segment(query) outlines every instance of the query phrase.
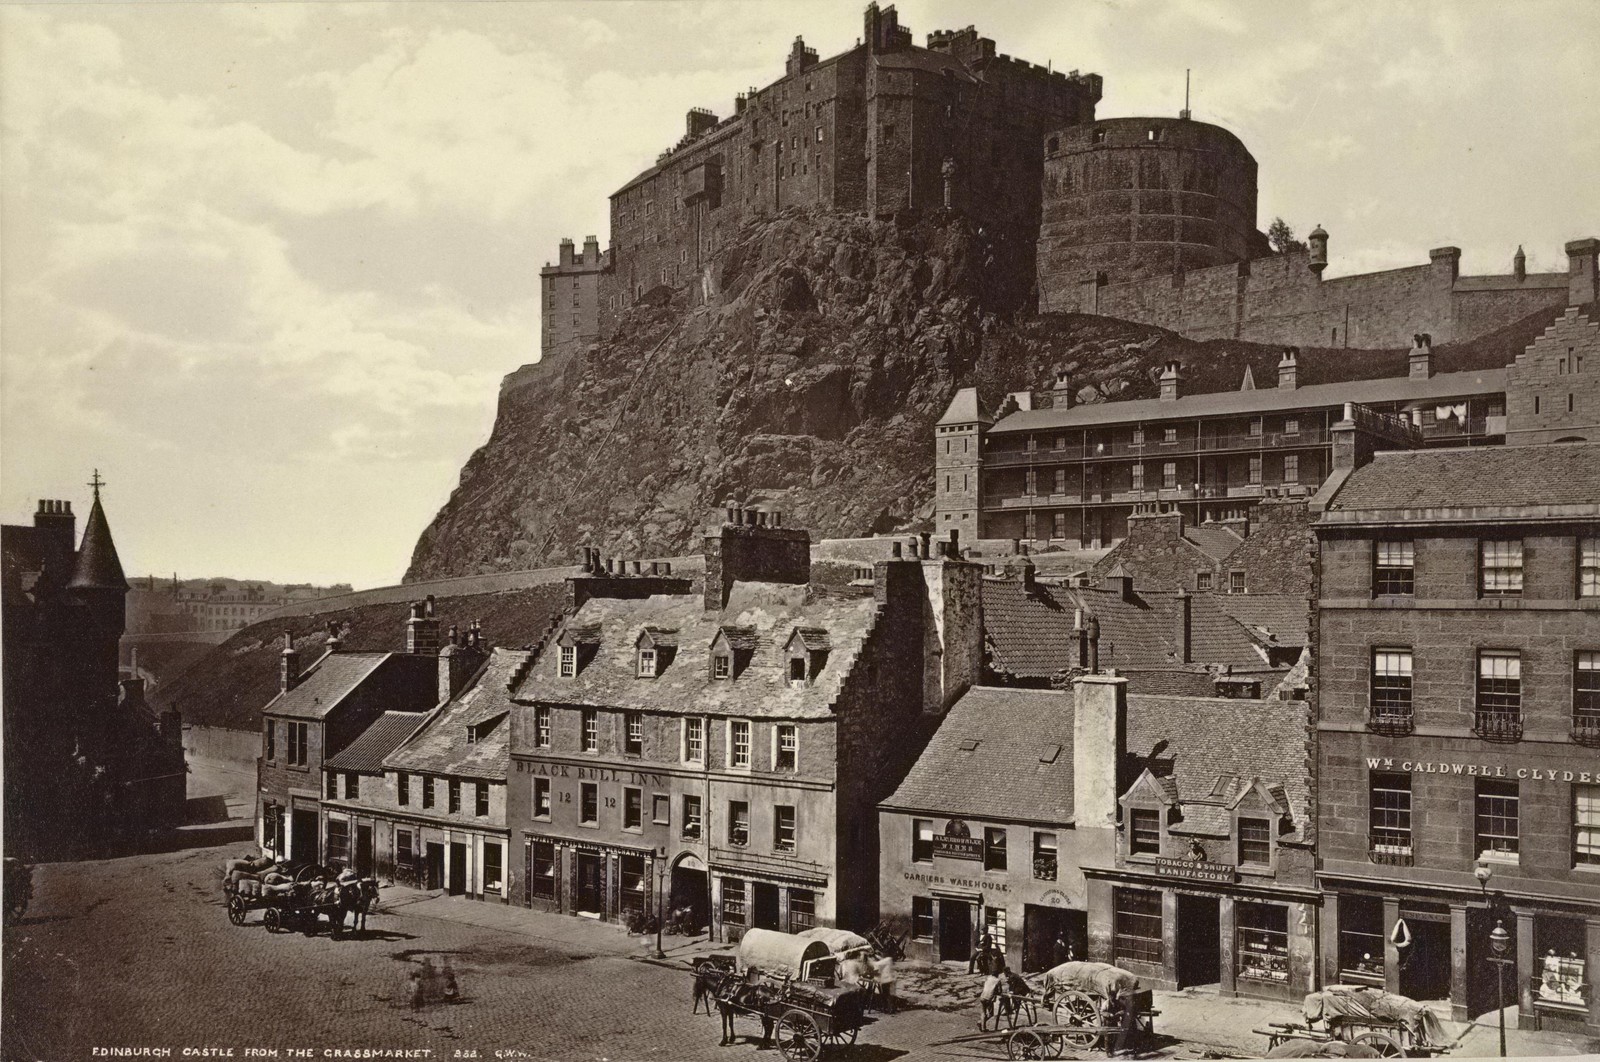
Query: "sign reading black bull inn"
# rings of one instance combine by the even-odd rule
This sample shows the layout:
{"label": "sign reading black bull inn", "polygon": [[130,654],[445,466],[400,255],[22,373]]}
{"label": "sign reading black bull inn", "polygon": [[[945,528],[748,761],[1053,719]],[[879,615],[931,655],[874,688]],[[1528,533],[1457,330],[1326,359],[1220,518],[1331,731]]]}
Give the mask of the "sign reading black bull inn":
{"label": "sign reading black bull inn", "polygon": [[983,856],[982,844],[981,840],[970,836],[970,830],[964,821],[959,819],[950,819],[947,824],[945,833],[933,837],[933,855],[949,858],[979,861]]}

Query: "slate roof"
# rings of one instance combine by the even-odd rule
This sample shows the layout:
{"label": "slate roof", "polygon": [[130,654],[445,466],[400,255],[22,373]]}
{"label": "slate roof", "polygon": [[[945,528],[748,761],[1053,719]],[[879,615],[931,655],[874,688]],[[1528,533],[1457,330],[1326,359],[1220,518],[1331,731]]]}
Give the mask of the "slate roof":
{"label": "slate roof", "polygon": [[982,412],[976,388],[969,387],[957,390],[949,405],[937,424],[944,425],[975,422],[985,424],[991,424],[993,420]]}
{"label": "slate roof", "polygon": [[385,758],[417,730],[430,715],[425,712],[385,712],[348,746],[327,760],[324,766],[330,769],[368,773],[381,773]]}
{"label": "slate roof", "polygon": [[76,565],[70,585],[75,588],[127,590],[128,586],[97,491],[86,522]]}
{"label": "slate roof", "polygon": [[[1073,820],[1073,766],[1072,762],[1074,699],[1070,692],[973,687],[952,707],[912,769],[883,807],[929,811],[1001,821],[1030,821],[1065,824]],[[1050,756],[1052,746],[1060,746],[1060,753]]]}
{"label": "slate roof", "polygon": [[262,713],[292,718],[321,719],[378,669],[393,654],[364,652],[339,652],[327,655],[307,672],[293,689],[280,693],[261,709]]}
{"label": "slate roof", "polygon": [[1184,822],[1176,832],[1227,834],[1226,814],[1194,801],[1228,802],[1253,777],[1268,786],[1281,786],[1295,825],[1290,839],[1299,839],[1308,821],[1309,793],[1306,744],[1309,707],[1305,701],[1262,701],[1129,695],[1128,750],[1159,778],[1171,779],[1181,804]]}
{"label": "slate roof", "polygon": [[982,599],[985,634],[992,662],[996,668],[1023,679],[1046,679],[1072,666],[1077,661],[1077,636],[1073,630],[1075,606],[1069,599],[1064,605],[1050,587],[1038,583],[1030,595],[1019,580],[985,578],[982,583]]}
{"label": "slate roof", "polygon": [[1442,373],[1423,379],[1392,377],[1310,385],[1293,388],[1271,388],[1186,395],[1175,400],[1147,399],[1105,402],[1066,408],[1017,411],[1003,418],[990,428],[990,434],[1080,427],[1138,421],[1154,421],[1205,416],[1248,415],[1270,411],[1341,406],[1344,402],[1383,403],[1416,401],[1499,393],[1505,391],[1506,369],[1496,368],[1464,372]]}
{"label": "slate roof", "polygon": [[1128,679],[1130,694],[1143,694],[1197,697],[1211,697],[1216,695],[1216,685],[1211,672],[1203,667],[1176,668],[1124,669],[1118,672]]}
{"label": "slate roof", "polygon": [[1270,634],[1277,644],[1287,646],[1302,646],[1307,644],[1310,619],[1309,599],[1297,595],[1289,594],[1235,594],[1231,595],[1214,595],[1215,605],[1245,627],[1263,635]]}
{"label": "slate roof", "polygon": [[1327,504],[1327,513],[1386,512],[1433,509],[1544,509],[1563,506],[1585,507],[1591,513],[1600,512],[1600,443],[1460,448],[1378,452],[1370,463],[1353,471]]}
{"label": "slate roof", "polygon": [[[599,629],[598,649],[573,678],[558,675],[558,654],[542,653],[512,694],[519,703],[548,702],[690,714],[720,714],[769,718],[829,718],[840,688],[876,618],[878,605],[871,597],[812,596],[805,585],[735,583],[725,610],[706,614],[702,595],[658,595],[643,600],[589,599],[566,624]],[[797,626],[825,630],[832,648],[825,664],[810,684],[790,684],[783,648]],[[677,627],[680,646],[672,661],[654,678],[638,677],[634,645],[644,626]],[[737,637],[753,642],[751,660],[737,676],[728,680],[711,679],[709,649],[719,630],[746,628]]]}
{"label": "slate roof", "polygon": [[1233,530],[1219,523],[1204,523],[1197,526],[1186,526],[1183,533],[1184,539],[1196,546],[1211,559],[1218,562],[1226,560],[1245,540]]}
{"label": "slate roof", "polygon": [[457,696],[433,714],[424,728],[386,758],[384,765],[393,769],[506,782],[510,768],[509,743],[510,720],[506,719],[471,743],[467,740],[468,729],[508,714],[514,706],[506,685],[530,654],[526,651],[495,649],[479,672]]}

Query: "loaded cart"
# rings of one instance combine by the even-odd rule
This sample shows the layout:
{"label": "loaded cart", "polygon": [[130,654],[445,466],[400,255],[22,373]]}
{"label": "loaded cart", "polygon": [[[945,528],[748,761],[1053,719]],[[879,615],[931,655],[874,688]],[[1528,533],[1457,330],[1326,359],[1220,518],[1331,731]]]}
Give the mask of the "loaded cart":
{"label": "loaded cart", "polygon": [[857,987],[841,987],[834,984],[835,957],[823,940],[752,928],[742,938],[738,953],[730,962],[726,956],[711,956],[697,968],[697,977],[710,980],[707,989],[728,1022],[734,1014],[758,1019],[772,1037],[786,1062],[814,1062],[825,1048],[854,1044],[867,1002],[867,990]]}
{"label": "loaded cart", "polygon": [[1078,961],[1063,963],[1045,972],[1040,978],[1039,991],[1044,1008],[1053,1016],[1055,1025],[1063,1029],[1061,1035],[1068,1045],[1082,1049],[1109,1046],[1107,1042],[1126,1032],[1133,1042],[1125,1045],[1129,1047],[1154,1036],[1154,1019],[1160,1012],[1154,1009],[1152,991],[1143,987],[1135,974],[1107,963]]}
{"label": "loaded cart", "polygon": [[1268,1052],[1278,1051],[1280,1058],[1288,1053],[1286,1045],[1302,1043],[1313,1045],[1337,1043],[1359,1045],[1371,1049],[1380,1057],[1429,1057],[1449,1051],[1457,1042],[1449,1039],[1439,1018],[1430,1009],[1412,999],[1366,986],[1333,985],[1304,997],[1305,1024],[1275,1022],[1253,1031],[1268,1038]]}

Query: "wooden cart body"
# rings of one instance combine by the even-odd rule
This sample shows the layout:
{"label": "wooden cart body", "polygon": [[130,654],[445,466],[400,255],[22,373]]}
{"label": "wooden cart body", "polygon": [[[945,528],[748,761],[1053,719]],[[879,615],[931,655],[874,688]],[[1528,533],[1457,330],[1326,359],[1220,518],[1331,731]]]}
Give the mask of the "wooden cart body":
{"label": "wooden cart body", "polygon": [[753,985],[734,972],[728,972],[714,993],[719,1006],[729,1008],[735,1013],[757,1018],[774,1029],[778,1048],[786,1062],[814,1062],[826,1048],[853,1044],[863,1020],[867,999],[865,989],[828,987],[768,976]]}
{"label": "wooden cart body", "polygon": [[1268,1038],[1268,1051],[1290,1041],[1357,1044],[1371,1048],[1382,1057],[1431,1057],[1449,1051],[1455,1042],[1446,1042],[1443,1028],[1431,1011],[1411,1000],[1364,986],[1335,985],[1305,996],[1305,1024],[1274,1022],[1253,1031]]}

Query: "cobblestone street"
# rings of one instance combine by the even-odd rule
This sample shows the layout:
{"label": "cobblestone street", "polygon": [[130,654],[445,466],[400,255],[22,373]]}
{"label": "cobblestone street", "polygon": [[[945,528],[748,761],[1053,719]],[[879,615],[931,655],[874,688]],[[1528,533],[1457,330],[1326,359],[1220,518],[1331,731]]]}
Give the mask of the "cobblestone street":
{"label": "cobblestone street", "polygon": [[[245,1058],[247,1048],[288,1049],[361,1048],[429,1048],[436,1059],[476,1050],[478,1058],[633,1059],[777,1058],[777,1052],[755,1052],[756,1023],[740,1022],[751,1042],[719,1049],[716,1018],[690,1014],[691,980],[682,969],[646,961],[653,941],[629,937],[615,926],[397,888],[387,889],[367,931],[332,941],[327,932],[268,934],[255,911],[244,928],[231,925],[221,902],[219,865],[249,846],[212,823],[191,839],[229,838],[231,843],[37,869],[35,900],[20,925],[6,929],[4,957],[4,1058],[10,1060],[88,1058],[97,1047],[233,1048],[233,1058]],[[977,981],[959,972],[911,965],[901,983],[917,1005],[864,1027],[849,1062],[882,1062],[894,1058],[995,1058],[1005,1054],[998,1044],[928,1045],[973,1031]],[[1190,993],[1158,993],[1162,1057],[1201,1057],[1207,1052],[1247,1055],[1262,1048],[1249,1029],[1268,1020],[1290,1020],[1297,1008]],[[455,974],[460,998],[411,1009],[408,976],[426,961]],[[1513,1034],[1513,1054],[1573,1054],[1585,1046],[1574,1039]],[[1470,1027],[1462,1045],[1472,1053],[1494,1053],[1492,1029]],[[669,954],[681,961],[714,946],[678,946],[668,937]],[[233,782],[200,769],[190,785]],[[233,832],[246,805],[230,796]]]}

